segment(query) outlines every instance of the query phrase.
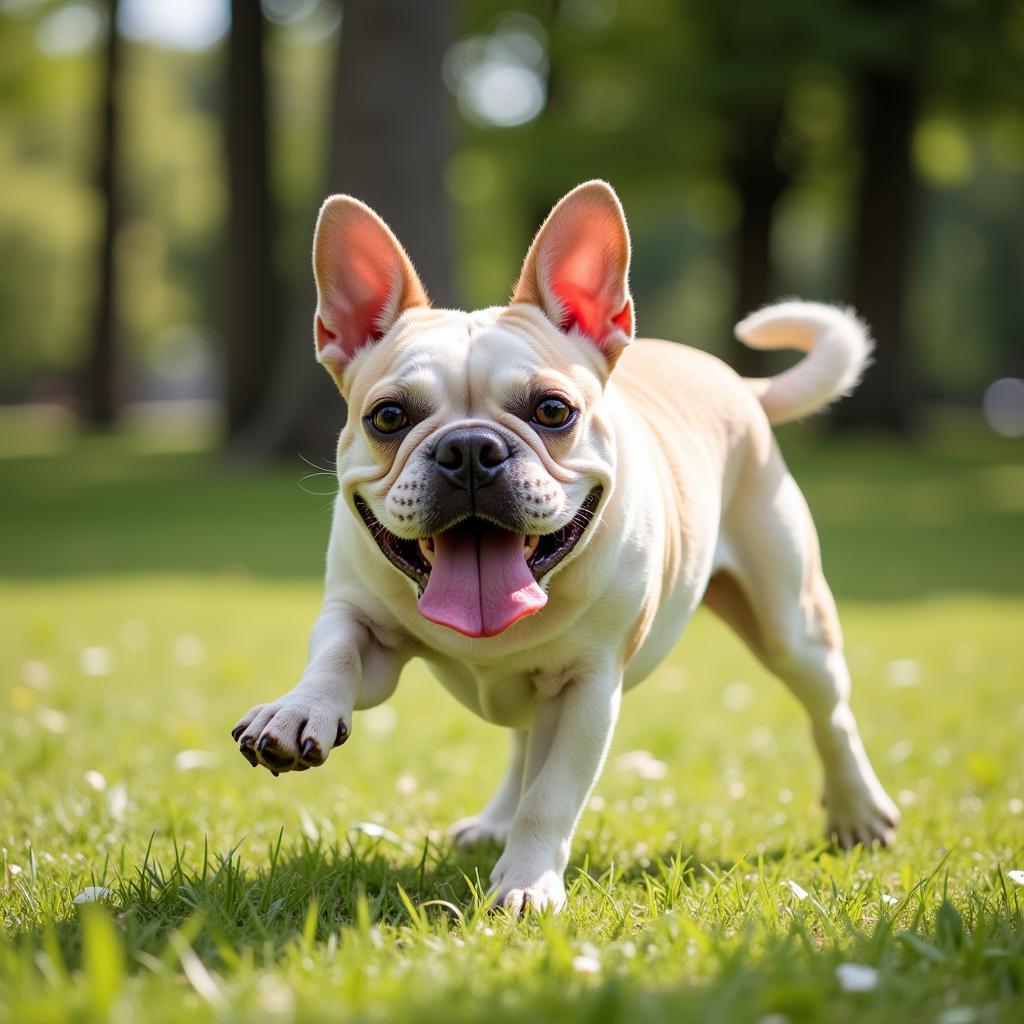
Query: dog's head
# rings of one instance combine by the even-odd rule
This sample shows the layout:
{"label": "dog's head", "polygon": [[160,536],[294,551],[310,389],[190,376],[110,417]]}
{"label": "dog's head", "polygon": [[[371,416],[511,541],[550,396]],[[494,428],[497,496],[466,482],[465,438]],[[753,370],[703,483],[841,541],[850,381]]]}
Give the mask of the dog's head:
{"label": "dog's head", "polygon": [[367,541],[417,588],[421,615],[470,637],[493,637],[546,604],[550,575],[581,554],[590,541],[597,515],[612,490],[615,453],[612,433],[601,402],[608,376],[633,333],[632,304],[628,289],[629,240],[622,209],[612,189],[602,182],[589,182],[569,193],[553,210],[531,246],[509,305],[472,313],[433,309],[406,253],[383,220],[352,197],[332,196],[321,209],[314,244],[314,269],[318,291],[315,337],[318,359],[333,376],[349,405],[349,419],[339,442],[338,471],[341,492],[353,514],[363,521]]}

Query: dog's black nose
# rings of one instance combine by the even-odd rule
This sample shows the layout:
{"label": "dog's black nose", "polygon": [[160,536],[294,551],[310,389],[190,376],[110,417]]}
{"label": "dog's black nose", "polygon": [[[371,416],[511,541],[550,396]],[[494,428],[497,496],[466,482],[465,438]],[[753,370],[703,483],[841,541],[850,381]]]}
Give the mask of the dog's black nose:
{"label": "dog's black nose", "polygon": [[496,431],[483,427],[469,427],[452,430],[442,438],[438,445],[434,457],[439,471],[452,485],[468,490],[475,491],[492,483],[498,475],[504,462],[509,458],[510,454],[507,444]]}

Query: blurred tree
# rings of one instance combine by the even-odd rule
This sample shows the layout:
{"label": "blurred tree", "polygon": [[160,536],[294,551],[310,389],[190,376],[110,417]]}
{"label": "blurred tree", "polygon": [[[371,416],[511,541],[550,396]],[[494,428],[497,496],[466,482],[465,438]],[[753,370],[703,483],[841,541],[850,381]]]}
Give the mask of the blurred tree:
{"label": "blurred tree", "polygon": [[[453,301],[449,214],[442,175],[451,149],[441,65],[453,28],[448,0],[426,4],[418,0],[346,0],[333,88],[329,146],[324,193],[347,192],[368,203],[390,224],[411,256],[434,303],[444,305]],[[274,388],[264,404],[257,422],[241,441],[241,447],[252,456],[294,456],[295,452],[332,464],[338,433],[345,421],[345,405],[326,373],[315,362],[311,335],[315,297],[310,274],[293,301],[279,359],[274,370]]]}
{"label": "blurred tree", "polygon": [[99,152],[97,185],[102,198],[103,217],[98,256],[98,279],[90,342],[82,379],[85,420],[93,426],[104,428],[114,425],[117,409],[117,379],[119,367],[117,302],[118,298],[115,262],[115,245],[121,218],[119,159],[120,137],[119,95],[122,58],[122,45],[117,26],[119,0],[107,0],[100,117],[98,126]]}
{"label": "blurred tree", "polygon": [[264,59],[264,20],[257,0],[232,0],[228,48],[225,128],[228,181],[228,210],[224,310],[226,425],[229,439],[237,437],[248,427],[265,399],[271,384],[280,329],[280,290],[274,266],[276,208],[270,182]]}
{"label": "blurred tree", "polygon": [[876,343],[872,365],[855,392],[831,411],[832,424],[840,428],[870,428],[907,434],[916,423],[919,403],[906,311],[919,184],[912,161],[912,144],[919,108],[919,69],[912,55],[927,28],[918,18],[930,5],[924,0],[856,0],[868,40],[879,38],[872,30],[885,17],[883,45],[874,44],[858,57],[853,70],[859,101],[858,133],[861,169],[854,202],[854,238],[848,262],[848,299],[870,326]]}
{"label": "blurred tree", "polygon": [[[749,111],[739,122],[743,126],[736,141],[736,150],[729,164],[728,175],[741,203],[739,221],[734,237],[734,298],[732,319],[734,323],[777,297],[777,278],[772,251],[772,232],[777,202],[789,183],[789,176],[777,162],[776,149],[783,118],[783,108],[780,101],[773,109]],[[732,337],[727,358],[737,371],[748,376],[760,376],[766,372],[766,353],[741,344]]]}

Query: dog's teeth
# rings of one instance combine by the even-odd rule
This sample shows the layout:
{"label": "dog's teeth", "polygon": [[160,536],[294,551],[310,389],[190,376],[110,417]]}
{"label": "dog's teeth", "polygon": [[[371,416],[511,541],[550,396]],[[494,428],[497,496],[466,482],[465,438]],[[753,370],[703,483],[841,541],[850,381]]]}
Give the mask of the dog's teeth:
{"label": "dog's teeth", "polygon": [[530,535],[525,537],[523,550],[525,559],[529,560],[535,552],[539,544],[539,535]]}
{"label": "dog's teeth", "polygon": [[422,538],[418,540],[419,551],[426,561],[432,566],[434,563],[434,546],[431,538]]}

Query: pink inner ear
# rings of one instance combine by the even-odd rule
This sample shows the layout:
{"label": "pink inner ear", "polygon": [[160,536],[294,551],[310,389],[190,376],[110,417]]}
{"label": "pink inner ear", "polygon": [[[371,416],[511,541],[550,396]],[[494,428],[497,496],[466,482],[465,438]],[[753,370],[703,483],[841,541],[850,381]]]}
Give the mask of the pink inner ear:
{"label": "pink inner ear", "polygon": [[550,287],[563,313],[559,327],[566,332],[575,327],[602,346],[617,328],[630,337],[632,333],[632,303],[628,298],[623,302],[621,279],[622,272],[611,253],[594,254],[584,245],[562,258],[550,270]]}
{"label": "pink inner ear", "polygon": [[317,342],[322,354],[325,345],[337,345],[344,360],[348,360],[367,342],[378,340],[383,334],[381,320],[389,304],[396,305],[401,284],[401,272],[397,265],[397,254],[381,237],[372,221],[354,220],[336,241],[337,250],[342,257],[338,262],[334,278],[325,288],[322,317],[318,319]]}
{"label": "pink inner ear", "polygon": [[363,346],[381,339],[401,313],[410,306],[427,304],[426,296],[405,253],[387,227],[367,208],[351,200],[338,200],[325,206],[318,225],[314,251],[314,267],[318,290],[318,314],[315,321],[315,338],[320,362],[333,372],[339,373]]}
{"label": "pink inner ear", "polygon": [[633,315],[632,304],[628,301],[616,312],[611,313],[605,296],[595,295],[570,284],[563,283],[555,285],[555,291],[564,314],[558,327],[567,332],[576,328],[602,345],[612,328],[618,328],[630,337],[633,331]]}

